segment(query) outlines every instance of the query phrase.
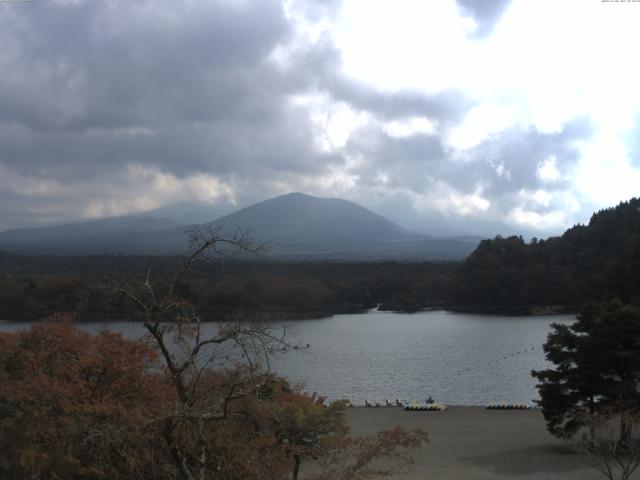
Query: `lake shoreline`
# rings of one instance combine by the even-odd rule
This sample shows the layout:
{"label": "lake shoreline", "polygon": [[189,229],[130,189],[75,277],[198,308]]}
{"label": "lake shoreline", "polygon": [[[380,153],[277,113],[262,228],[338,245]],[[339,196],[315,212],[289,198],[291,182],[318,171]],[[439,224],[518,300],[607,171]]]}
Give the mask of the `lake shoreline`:
{"label": "lake shoreline", "polygon": [[565,305],[447,305],[442,307],[442,310],[459,313],[484,314],[510,316],[549,316],[556,315],[575,314],[578,310],[575,306]]}
{"label": "lake shoreline", "polygon": [[[436,304],[425,306],[407,306],[401,307],[391,304],[379,304],[366,308],[344,308],[295,312],[291,311],[272,311],[258,312],[254,311],[240,312],[246,316],[247,321],[259,321],[275,323],[282,321],[301,320],[319,320],[338,315],[357,315],[376,311],[403,314],[413,314],[432,311],[486,315],[529,317],[540,317],[557,315],[576,314],[577,308],[573,306],[557,305],[455,305]],[[110,315],[106,318],[100,315],[81,315],[75,322],[79,324],[86,323],[100,323],[143,322],[140,320]],[[29,317],[24,317],[15,319],[3,318],[0,322],[35,323],[45,320],[45,318],[34,319]],[[221,323],[227,321],[223,318],[204,320],[203,323]],[[219,312],[221,317],[238,315],[237,310],[227,312]]]}

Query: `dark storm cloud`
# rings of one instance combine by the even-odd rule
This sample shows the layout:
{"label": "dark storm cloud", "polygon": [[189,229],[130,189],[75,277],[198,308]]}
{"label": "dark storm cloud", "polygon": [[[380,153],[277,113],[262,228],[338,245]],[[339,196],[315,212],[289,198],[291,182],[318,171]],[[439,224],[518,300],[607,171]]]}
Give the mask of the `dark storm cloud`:
{"label": "dark storm cloud", "polygon": [[494,26],[511,2],[511,0],[457,0],[458,5],[471,14],[477,23],[477,28],[476,35],[482,37],[490,34]]}
{"label": "dark storm cloud", "polygon": [[[88,2],[64,6],[48,0],[13,7],[0,22],[4,47],[0,53],[0,65],[2,69],[0,105],[0,161],[22,175],[35,175],[48,179],[77,179],[96,176],[104,169],[117,169],[133,163],[151,165],[180,176],[195,172],[263,178],[283,171],[313,174],[342,161],[339,155],[318,153],[313,146],[312,131],[306,111],[288,107],[289,94],[318,91],[387,120],[419,114],[448,123],[462,116],[465,106],[460,96],[450,92],[430,97],[413,92],[383,93],[345,78],[340,72],[340,54],[327,42],[301,49],[291,68],[283,70],[267,59],[272,50],[291,41],[292,30],[279,1],[265,0],[244,3],[147,1]],[[338,1],[297,2],[313,18],[336,10]]]}
{"label": "dark storm cloud", "polygon": [[448,162],[446,153],[440,137],[429,135],[415,135],[405,138],[393,138],[378,130],[371,131],[363,130],[355,134],[346,147],[352,156],[362,155],[368,160],[358,173],[363,185],[375,186],[381,174],[387,178],[389,186],[418,192],[422,191],[429,182],[429,177],[447,169]]}
{"label": "dark storm cloud", "polygon": [[[293,84],[290,73],[277,68],[268,58],[273,49],[291,40],[291,27],[279,1],[263,0],[252,2],[180,2],[138,1],[89,2],[65,6],[49,1],[4,6],[0,26],[3,47],[0,51],[0,167],[4,167],[4,181],[12,175],[24,183],[61,182],[74,189],[68,216],[78,216],[83,193],[78,191],[77,182],[115,182],[116,186],[123,182],[105,173],[126,175],[128,165],[140,164],[181,177],[200,172],[221,176],[268,180],[283,172],[313,174],[342,159],[338,156],[316,152],[307,111],[289,107],[288,100]],[[30,194],[27,188],[22,196],[6,191],[0,212],[0,228],[16,225],[20,210],[26,218],[54,220],[67,206],[65,194]]]}
{"label": "dark storm cloud", "polygon": [[471,102],[458,92],[448,91],[434,94],[429,96],[413,91],[406,91],[395,93],[378,92],[371,88],[345,79],[335,79],[335,83],[328,87],[335,97],[363,110],[376,113],[382,119],[389,120],[400,119],[415,116],[422,116],[446,125],[451,125],[462,119],[465,112],[472,106]]}
{"label": "dark storm cloud", "polygon": [[289,30],[279,4],[272,1],[257,2],[249,8],[220,3],[198,4],[200,8],[179,7],[181,2],[88,2],[78,6],[61,7],[51,2],[37,2],[12,10],[13,18],[5,18],[3,36],[10,36],[12,48],[3,53],[3,94],[0,106],[3,118],[24,123],[38,129],[49,130],[117,126],[129,124],[186,120],[209,121],[240,113],[245,104],[233,102],[249,91],[247,86],[263,80],[267,85],[276,80],[267,76],[261,61],[280,42],[286,40]]}

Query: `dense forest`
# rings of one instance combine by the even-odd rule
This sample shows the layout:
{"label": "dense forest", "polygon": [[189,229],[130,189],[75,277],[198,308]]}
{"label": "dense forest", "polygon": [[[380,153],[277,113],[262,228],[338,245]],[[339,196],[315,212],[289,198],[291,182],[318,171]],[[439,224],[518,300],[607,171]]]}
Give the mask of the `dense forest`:
{"label": "dense forest", "polygon": [[522,306],[559,306],[573,310],[578,304],[614,295],[629,303],[640,303],[640,199],[634,198],[615,207],[599,211],[593,215],[587,225],[576,225],[561,236],[542,240],[533,239],[528,244],[520,237],[497,238],[482,241],[478,247],[457,269],[451,284],[451,302],[455,305],[472,309],[497,309]]}
{"label": "dense forest", "polygon": [[[191,281],[178,284],[179,294],[196,305],[211,320],[220,320],[232,314],[259,315],[264,319],[307,318],[361,311],[380,305],[382,309],[410,311],[445,304],[451,275],[457,264],[446,262],[420,262],[416,263],[384,262],[353,263],[343,262],[282,262],[227,260],[199,265]],[[114,283],[121,284],[133,281],[150,268],[153,280],[161,289],[172,272],[179,268],[183,259],[175,257],[111,256],[30,256],[0,254],[0,318],[8,320],[36,320],[58,311],[77,310],[78,318],[85,320],[124,319],[128,310],[127,304],[112,298],[108,305],[89,294],[93,289]]]}

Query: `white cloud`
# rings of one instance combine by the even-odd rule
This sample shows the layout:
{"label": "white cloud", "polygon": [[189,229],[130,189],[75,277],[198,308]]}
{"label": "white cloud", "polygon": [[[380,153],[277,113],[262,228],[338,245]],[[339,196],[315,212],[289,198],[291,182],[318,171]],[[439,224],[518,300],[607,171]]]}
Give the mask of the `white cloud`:
{"label": "white cloud", "polygon": [[526,190],[527,189],[522,189],[518,192],[518,196],[527,204],[535,206],[545,207],[549,207],[554,197],[553,196],[552,192],[543,189],[539,189],[534,191]]}
{"label": "white cloud", "polygon": [[468,122],[477,130],[481,123],[488,123],[487,129],[494,132],[518,121],[528,121],[543,132],[557,132],[565,122],[585,112],[593,114],[607,124],[611,122],[627,126],[640,104],[640,66],[629,58],[629,46],[640,43],[640,9],[635,5],[611,5],[583,0],[541,1],[513,0],[491,36],[484,40],[472,38],[473,22],[463,17],[453,0],[434,2],[371,2],[363,0],[345,0],[338,19],[330,30],[342,54],[345,72],[355,78],[384,89],[416,88],[429,93],[455,88],[483,103],[469,113]]}
{"label": "white cloud", "polygon": [[291,192],[293,190],[324,197],[331,197],[352,198],[363,191],[359,186],[360,177],[358,171],[363,167],[364,159],[360,157],[347,157],[344,164],[339,166],[335,165],[329,166],[324,174],[316,175],[286,176],[273,180],[267,182],[270,190],[276,194],[283,194]]}
{"label": "white cloud", "polygon": [[290,100],[293,107],[307,107],[311,121],[316,148],[324,152],[331,152],[343,148],[355,129],[370,122],[372,117],[366,112],[358,112],[344,102],[335,102],[327,95],[315,93],[314,94],[298,95],[292,96]]}
{"label": "white cloud", "polygon": [[591,142],[581,145],[582,157],[571,176],[574,180],[574,187],[586,199],[596,207],[612,206],[620,201],[625,200],[640,193],[640,170],[632,164],[629,155],[629,150],[621,136],[612,134],[600,134]]}
{"label": "white cloud", "polygon": [[553,229],[559,226],[564,227],[566,220],[563,212],[557,211],[545,212],[541,213],[534,210],[526,210],[520,207],[514,207],[507,215],[507,220],[519,225],[531,228],[545,230]]}
{"label": "white cloud", "polygon": [[554,182],[560,180],[562,177],[557,167],[557,159],[553,154],[543,161],[539,163],[536,172],[537,177],[544,182]]}
{"label": "white cloud", "polygon": [[574,217],[581,211],[582,206],[574,194],[566,191],[538,189],[534,190],[522,189],[518,192],[514,202],[515,206],[509,209],[506,214],[506,219],[514,224],[536,229],[559,232],[573,223],[577,223]]}
{"label": "white cloud", "polygon": [[507,108],[491,104],[486,104],[472,108],[466,115],[462,123],[449,131],[447,137],[447,141],[448,145],[454,148],[462,150],[467,150],[476,146],[494,134],[501,132],[512,126],[515,122],[514,113]]}
{"label": "white cloud", "polygon": [[413,117],[400,121],[394,121],[385,123],[382,125],[383,131],[388,135],[397,138],[404,138],[419,134],[434,134],[436,130],[434,124],[428,118],[422,117]]}
{"label": "white cloud", "polygon": [[5,191],[9,191],[20,196],[48,197],[67,194],[68,190],[63,183],[59,181],[40,177],[36,175],[23,175],[12,169],[0,163],[0,188]]}
{"label": "white cloud", "polygon": [[332,29],[333,37],[342,54],[345,72],[352,77],[375,85],[383,89],[394,90],[405,88],[417,88],[429,91],[437,91],[447,88],[456,83],[457,75],[465,71],[464,60],[470,60],[470,51],[474,48],[466,38],[475,28],[474,21],[461,16],[454,0],[441,0],[437,2],[417,2],[410,0],[397,0],[393,2],[358,0],[347,0],[343,4],[336,23]]}
{"label": "white cloud", "polygon": [[429,190],[421,193],[411,192],[409,194],[415,210],[422,211],[436,210],[445,214],[453,214],[465,216],[478,214],[486,211],[491,207],[491,203],[487,198],[483,197],[483,186],[477,185],[472,193],[468,194],[458,191],[446,182],[436,180],[429,186]]}

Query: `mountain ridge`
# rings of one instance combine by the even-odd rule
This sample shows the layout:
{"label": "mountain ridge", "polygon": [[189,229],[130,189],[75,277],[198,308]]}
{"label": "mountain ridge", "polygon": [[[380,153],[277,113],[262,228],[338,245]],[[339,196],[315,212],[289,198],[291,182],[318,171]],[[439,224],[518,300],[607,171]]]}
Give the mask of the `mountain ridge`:
{"label": "mountain ridge", "polygon": [[[274,258],[347,259],[447,259],[462,258],[470,253],[477,242],[459,239],[442,239],[410,232],[386,218],[348,200],[316,197],[298,192],[293,192],[253,204],[204,224],[219,228],[223,234],[231,234],[239,229],[250,231],[257,242],[267,242],[270,246],[267,256]],[[0,233],[0,249],[22,253],[87,254],[105,253],[128,254],[181,254],[187,249],[187,237],[184,232],[188,226],[174,220],[151,216],[137,215],[46,227],[12,230]]]}

